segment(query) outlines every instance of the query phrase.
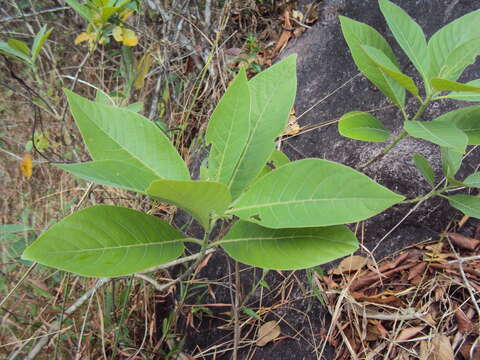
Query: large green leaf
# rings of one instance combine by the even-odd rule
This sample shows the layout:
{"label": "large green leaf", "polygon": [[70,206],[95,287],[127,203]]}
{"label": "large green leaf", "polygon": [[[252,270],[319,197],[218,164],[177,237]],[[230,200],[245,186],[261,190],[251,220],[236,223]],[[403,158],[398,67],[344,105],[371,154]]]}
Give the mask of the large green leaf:
{"label": "large green leaf", "polygon": [[91,101],[66,90],[67,97],[74,117],[93,160],[116,160],[137,168],[143,169],[143,173],[151,172],[158,178],[182,180],[191,179],[186,165],[166,135],[152,122],[140,115],[128,110]]}
{"label": "large green leaf", "polygon": [[89,8],[79,3],[78,1],[74,0],[65,0],[65,2],[69,5],[81,16],[86,20],[89,22],[92,22],[92,18],[91,13]]}
{"label": "large green leaf", "polygon": [[339,132],[343,136],[357,140],[373,142],[385,142],[390,136],[389,132],[378,119],[369,113],[358,111],[353,111],[343,115],[340,119],[338,125]]}
{"label": "large green leaf", "polygon": [[419,96],[418,88],[412,78],[402,73],[400,69],[385,55],[382,51],[367,45],[362,45],[362,48],[365,52],[368,57],[377,65],[380,70],[384,72],[404,88],[417,97]]}
{"label": "large green leaf", "polygon": [[296,89],[296,54],[286,58],[262,72],[249,81],[251,100],[250,131],[243,151],[233,173],[229,186],[233,198],[237,198],[241,193],[258,175],[266,163],[274,148],[274,141],[283,131],[287,123],[289,115],[295,99]]}
{"label": "large green leaf", "polygon": [[[456,100],[465,101],[476,102],[480,102],[480,94],[474,92],[466,91],[455,91],[446,95],[445,97],[448,98]],[[476,88],[480,88],[480,79],[476,79],[469,82],[463,85],[469,86],[472,86]]]}
{"label": "large green leaf", "polygon": [[452,80],[457,80],[466,67],[474,63],[476,58],[480,52],[480,37],[476,37],[465,42],[457,47],[450,53],[445,62],[439,71],[438,78],[442,78]]}
{"label": "large green leaf", "polygon": [[430,164],[426,158],[419,154],[413,154],[413,159],[415,166],[425,179],[431,186],[434,186],[435,180],[435,175],[433,170]]}
{"label": "large green leaf", "polygon": [[326,226],[342,224],[360,221],[375,215],[404,199],[404,197],[394,193],[375,182],[365,175],[351,168],[338,163],[319,159],[305,159],[285,165],[261,178],[251,186],[251,188],[238,199],[233,208],[227,211],[245,220],[257,223],[263,226],[273,228],[291,228]]}
{"label": "large green leaf", "polygon": [[227,187],[223,184],[209,181],[192,181],[164,180],[157,180],[152,183],[147,190],[147,194],[159,200],[171,203],[185,210],[198,220],[204,228],[210,229],[210,218],[214,216],[221,216],[231,202],[231,197]]}
{"label": "large green leaf", "polygon": [[31,55],[32,59],[32,62],[36,62],[35,61],[41,50],[42,49],[45,42],[53,31],[53,28],[48,30],[46,25],[44,25],[40,30],[35,37],[32,47]]}
{"label": "large green leaf", "polygon": [[112,206],[100,205],[87,208],[68,216],[42,234],[39,238],[26,249],[22,256],[23,259],[32,260],[53,267],[86,276],[101,277],[108,277],[128,275],[175,259],[182,254],[184,236],[166,222],[155,217],[130,209]]}
{"label": "large green leaf", "polygon": [[211,145],[208,161],[209,173],[213,175],[211,180],[225,184],[229,184],[235,169],[243,152],[249,136],[250,130],[250,92],[245,70],[242,68],[219,102],[209,121],[206,134],[206,142]]}
{"label": "large green leaf", "polygon": [[423,139],[444,147],[452,148],[459,152],[463,152],[468,141],[467,135],[454,124],[450,122],[433,120],[435,121],[404,121],[404,128],[410,136]]}
{"label": "large green leaf", "polygon": [[[440,77],[440,73],[455,63],[460,63],[461,59],[461,54],[457,51],[452,55],[455,49],[478,36],[478,30],[477,26],[480,21],[480,10],[476,10],[461,17],[455,20],[438,30],[430,39],[428,43],[428,57],[430,61],[429,78]],[[458,62],[454,59],[455,54],[458,55]],[[453,77],[448,80],[457,80]]]}
{"label": "large green leaf", "polygon": [[475,218],[480,219],[480,198],[475,196],[461,194],[457,195],[447,196],[450,205],[459,210],[466,215]]}
{"label": "large green leaf", "polygon": [[386,20],[388,25],[399,45],[425,80],[427,76],[429,63],[427,48],[427,43],[422,29],[405,11],[390,1],[386,0],[379,0],[379,7]]}
{"label": "large green leaf", "polygon": [[444,122],[457,125],[455,126],[462,131],[467,135],[468,139],[468,145],[480,145],[480,104],[475,106],[471,106],[451,111],[440,116],[433,121],[438,122]]}
{"label": "large green leaf", "polygon": [[440,148],[441,152],[442,172],[448,180],[453,179],[461,166],[463,158],[463,153],[456,151],[451,148],[442,147]]}
{"label": "large green leaf", "polygon": [[398,107],[403,108],[405,99],[405,91],[403,87],[395,81],[377,66],[364,51],[361,45],[366,45],[378,49],[384,53],[397,68],[399,68],[398,63],[389,44],[386,41],[376,30],[369,26],[346,17],[340,16],[340,21],[343,34],[350,50],[354,61],[361,72],[371,81]]}
{"label": "large green leaf", "polygon": [[136,167],[124,162],[113,160],[99,160],[95,161],[75,164],[56,164],[54,165],[83,179],[103,185],[113,186],[142,193],[144,193],[153,180],[159,180],[159,176],[145,167]]}
{"label": "large green leaf", "polygon": [[278,168],[290,162],[289,158],[281,151],[276,149],[274,149],[270,157],[267,162],[267,165],[264,166],[262,170],[259,174],[257,178],[257,179],[267,174],[273,170]]}
{"label": "large green leaf", "polygon": [[466,186],[480,188],[480,172],[476,172],[468,176],[463,182]]}
{"label": "large green leaf", "polygon": [[221,242],[222,246],[229,255],[236,260],[249,265],[270,269],[293,270],[308,268],[351,254],[358,248],[358,243],[354,234],[345,226],[340,225],[336,226],[294,229],[270,229],[249,222],[239,221],[233,225],[229,232]]}
{"label": "large green leaf", "polygon": [[439,91],[458,91],[469,92],[480,93],[480,87],[469,84],[458,83],[458,82],[445,79],[437,78],[433,78],[431,81],[433,88]]}

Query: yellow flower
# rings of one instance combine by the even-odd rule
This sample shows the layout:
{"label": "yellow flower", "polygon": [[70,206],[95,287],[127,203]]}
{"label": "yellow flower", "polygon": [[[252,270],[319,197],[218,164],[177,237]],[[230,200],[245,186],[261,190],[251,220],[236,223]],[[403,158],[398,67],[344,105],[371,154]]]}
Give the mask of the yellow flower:
{"label": "yellow flower", "polygon": [[20,169],[25,178],[30,179],[32,175],[32,168],[33,166],[31,156],[29,153],[25,153],[22,160]]}
{"label": "yellow flower", "polygon": [[117,26],[113,29],[112,34],[113,36],[116,41],[121,42],[126,46],[136,46],[138,43],[138,38],[133,30],[121,27],[122,26]]}

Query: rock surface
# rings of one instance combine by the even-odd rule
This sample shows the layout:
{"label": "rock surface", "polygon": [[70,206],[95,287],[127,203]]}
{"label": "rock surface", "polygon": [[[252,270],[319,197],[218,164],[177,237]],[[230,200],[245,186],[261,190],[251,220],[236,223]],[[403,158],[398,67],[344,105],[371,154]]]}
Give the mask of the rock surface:
{"label": "rock surface", "polygon": [[[384,143],[368,143],[344,138],[338,132],[335,120],[345,113],[354,110],[368,111],[378,109],[374,113],[394,135],[401,131],[403,120],[400,111],[391,104],[376,87],[360,74],[353,61],[340,29],[337,15],[343,15],[368,24],[378,30],[391,45],[405,73],[414,77],[418,85],[419,77],[397,44],[388,28],[375,0],[326,0],[321,2],[319,21],[299,38],[289,44],[282,56],[298,53],[298,88],[295,108],[300,125],[306,129],[315,129],[283,141],[283,149],[292,160],[308,157],[317,157],[339,162],[354,167],[363,163],[375,155],[384,147]],[[375,256],[380,258],[409,244],[437,236],[448,224],[455,212],[446,201],[436,198],[423,203],[398,226],[400,222],[415,205],[399,205],[365,223],[364,244],[370,249],[375,249]],[[383,159],[366,169],[365,173],[381,184],[396,192],[411,198],[427,193],[430,188],[413,166],[412,155],[417,152],[428,158],[434,166],[440,180],[441,161],[438,146],[413,138],[405,138]],[[428,38],[444,25],[465,14],[479,8],[478,2],[471,0],[413,0],[405,1],[393,0],[418,22]],[[442,100],[430,105],[423,117],[424,120],[431,120],[444,113],[459,107],[474,104]],[[474,171],[480,163],[480,152],[476,150],[468,158],[461,170],[459,178]],[[480,61],[468,68],[459,80],[466,81],[480,78]],[[407,95],[407,112],[412,115],[418,107],[418,102]]]}

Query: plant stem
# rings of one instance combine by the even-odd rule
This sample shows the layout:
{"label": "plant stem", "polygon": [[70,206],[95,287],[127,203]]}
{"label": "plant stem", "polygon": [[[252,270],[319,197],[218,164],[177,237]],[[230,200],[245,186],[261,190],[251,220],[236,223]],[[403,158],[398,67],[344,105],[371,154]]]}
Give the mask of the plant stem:
{"label": "plant stem", "polygon": [[240,334],[239,313],[241,305],[241,297],[240,272],[239,265],[238,261],[235,261],[235,303],[233,307],[234,319],[234,340],[232,360],[238,360],[238,348],[240,340]]}
{"label": "plant stem", "polygon": [[[397,145],[399,141],[408,136],[408,134],[403,128],[399,135],[387,146],[378,154],[365,163],[359,166],[357,170],[362,170],[384,157],[393,148]],[[421,105],[411,121],[417,121],[421,117],[431,101],[431,96],[428,96],[421,104]]]}
{"label": "plant stem", "polygon": [[443,196],[441,195],[444,190],[443,188],[442,190],[438,190],[436,191],[432,190],[431,192],[425,195],[420,196],[412,199],[401,201],[400,204],[404,204],[413,203],[426,200],[434,196]]}

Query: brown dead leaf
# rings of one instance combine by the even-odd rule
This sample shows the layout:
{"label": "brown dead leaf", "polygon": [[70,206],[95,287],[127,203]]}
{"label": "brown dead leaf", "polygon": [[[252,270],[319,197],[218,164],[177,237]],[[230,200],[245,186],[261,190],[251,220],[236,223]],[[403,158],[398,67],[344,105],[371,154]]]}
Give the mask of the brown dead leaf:
{"label": "brown dead leaf", "polygon": [[371,263],[371,260],[361,256],[353,255],[344,259],[343,259],[337,267],[331,271],[332,274],[339,275],[348,272],[356,271],[361,269],[367,265]]}
{"label": "brown dead leaf", "polygon": [[454,352],[449,339],[446,335],[442,334],[437,334],[434,338],[432,342],[433,349],[431,354],[429,360],[454,360]]}
{"label": "brown dead leaf", "polygon": [[276,54],[282,50],[286,45],[289,39],[291,38],[292,34],[293,27],[290,20],[290,15],[288,9],[286,9],[283,14],[284,23],[283,26],[283,30],[277,43],[274,49],[274,53]]}
{"label": "brown dead leaf", "polygon": [[293,135],[297,134],[300,130],[300,126],[297,121],[297,118],[295,114],[295,109],[293,109],[290,113],[287,125],[282,135],[285,136]]}
{"label": "brown dead leaf", "polygon": [[454,233],[447,233],[446,235],[451,239],[454,244],[460,247],[465,249],[474,251],[475,250],[480,246],[480,240],[464,236],[460,234]]}
{"label": "brown dead leaf", "polygon": [[418,326],[414,327],[411,327],[403,329],[400,333],[396,340],[397,341],[403,341],[408,340],[413,338],[418,334],[424,329],[424,326]]}
{"label": "brown dead leaf", "polygon": [[277,321],[273,320],[266,323],[261,326],[258,332],[258,335],[256,343],[257,346],[262,347],[279,336],[281,332],[280,326],[278,325]]}
{"label": "brown dead leaf", "polygon": [[425,271],[427,265],[425,262],[421,262],[409,270],[408,278],[406,279],[411,280],[420,275]]}
{"label": "brown dead leaf", "polygon": [[429,341],[423,340],[420,343],[420,349],[419,351],[420,359],[428,359],[432,351],[432,345]]}
{"label": "brown dead leaf", "polygon": [[462,333],[470,333],[473,329],[473,325],[471,321],[463,311],[459,308],[457,308],[454,313],[456,321],[457,321],[459,331]]}

